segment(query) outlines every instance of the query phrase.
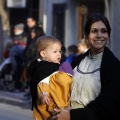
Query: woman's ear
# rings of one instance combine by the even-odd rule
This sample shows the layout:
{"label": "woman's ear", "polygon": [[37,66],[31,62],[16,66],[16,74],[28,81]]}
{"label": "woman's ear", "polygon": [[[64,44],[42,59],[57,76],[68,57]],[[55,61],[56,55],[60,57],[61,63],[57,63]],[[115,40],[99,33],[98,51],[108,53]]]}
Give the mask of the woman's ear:
{"label": "woman's ear", "polygon": [[45,51],[41,51],[40,54],[40,56],[44,58],[46,56]]}

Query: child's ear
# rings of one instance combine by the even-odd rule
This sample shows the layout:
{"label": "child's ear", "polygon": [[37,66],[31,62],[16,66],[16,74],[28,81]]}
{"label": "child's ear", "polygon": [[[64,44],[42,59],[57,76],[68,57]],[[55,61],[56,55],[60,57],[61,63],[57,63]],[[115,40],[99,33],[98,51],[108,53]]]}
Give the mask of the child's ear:
{"label": "child's ear", "polygon": [[40,54],[40,56],[44,58],[46,56],[45,51],[41,51]]}

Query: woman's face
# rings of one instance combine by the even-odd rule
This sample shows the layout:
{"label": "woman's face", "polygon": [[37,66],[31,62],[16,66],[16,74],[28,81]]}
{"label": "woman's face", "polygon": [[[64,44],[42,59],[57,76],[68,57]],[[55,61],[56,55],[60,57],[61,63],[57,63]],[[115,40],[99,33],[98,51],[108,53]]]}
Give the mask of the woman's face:
{"label": "woman's face", "polygon": [[104,48],[109,38],[109,36],[107,32],[107,29],[105,25],[102,21],[96,21],[98,22],[94,22],[91,26],[90,32],[88,36],[88,40],[91,48],[91,53],[94,54],[98,53],[99,52],[103,51]]}

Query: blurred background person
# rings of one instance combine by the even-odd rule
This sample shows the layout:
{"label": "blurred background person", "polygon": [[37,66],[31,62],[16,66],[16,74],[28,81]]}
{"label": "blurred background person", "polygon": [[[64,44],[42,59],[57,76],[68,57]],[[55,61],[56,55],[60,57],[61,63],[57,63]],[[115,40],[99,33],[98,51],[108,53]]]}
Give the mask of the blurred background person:
{"label": "blurred background person", "polygon": [[72,62],[77,56],[78,49],[77,45],[70,45],[68,48],[68,55],[65,61],[66,62],[72,63]]}
{"label": "blurred background person", "polygon": [[11,49],[10,50],[10,58],[12,66],[13,78],[15,82],[14,86],[14,90],[17,91],[19,91],[20,90],[22,86],[21,85],[20,78],[22,71],[25,60],[24,51],[26,47],[27,41],[27,35],[25,33],[24,28],[24,24],[22,23],[20,23],[14,26],[14,34],[12,40],[13,38],[13,45]]}
{"label": "blurred background person", "polygon": [[25,25],[22,23],[18,23],[20,24],[15,25],[14,30],[14,37],[13,35],[14,44],[19,44],[23,46],[25,49],[27,42],[27,36],[24,30]]}
{"label": "blurred background person", "polygon": [[27,34],[27,45],[26,50],[27,48],[28,47],[30,43],[32,38],[31,37],[31,32],[34,28],[35,27],[37,26],[37,22],[35,18],[31,16],[28,16],[26,20],[26,22],[27,26],[26,26],[25,30]]}
{"label": "blurred background person", "polygon": [[35,52],[31,51],[33,52],[31,53],[28,51],[31,50],[29,51],[34,50],[30,47],[34,46],[36,39],[41,36],[44,35],[44,32],[42,27],[38,27],[40,26],[38,25],[36,19],[32,16],[28,16],[26,20],[26,24],[27,24],[26,28],[27,38],[27,44],[24,52],[26,60],[26,66],[28,64],[30,59],[32,58],[30,57],[34,58],[33,53]]}
{"label": "blurred background person", "polygon": [[35,59],[36,59],[38,54],[37,53],[35,46],[36,40],[40,37],[45,35],[43,29],[41,27],[37,27],[37,26],[33,28],[31,32],[31,40],[28,47],[26,51],[26,65],[23,72],[25,72],[23,74],[25,77],[26,87],[25,85],[26,93],[25,92],[26,99],[29,99],[31,95],[30,96],[30,92],[28,86],[29,82],[29,78],[26,72],[26,67],[29,66],[30,63]]}
{"label": "blurred background person", "polygon": [[82,39],[80,39],[78,43],[78,50],[77,54],[79,55],[85,53],[90,47],[88,41],[84,38]]}
{"label": "blurred background person", "polygon": [[36,27],[33,28],[31,32],[31,40],[27,49],[26,53],[27,65],[29,65],[29,63],[35,59],[36,59],[37,55],[36,51],[35,46],[36,41],[39,37],[44,36],[44,32],[42,28],[36,26]]}

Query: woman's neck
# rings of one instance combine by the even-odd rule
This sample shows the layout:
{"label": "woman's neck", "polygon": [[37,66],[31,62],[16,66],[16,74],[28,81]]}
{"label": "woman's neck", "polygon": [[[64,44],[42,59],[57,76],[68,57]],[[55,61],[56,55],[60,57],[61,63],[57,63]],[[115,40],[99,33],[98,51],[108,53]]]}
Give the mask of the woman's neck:
{"label": "woman's neck", "polygon": [[91,56],[92,56],[104,51],[104,47],[103,49],[97,50],[90,49],[90,52]]}

